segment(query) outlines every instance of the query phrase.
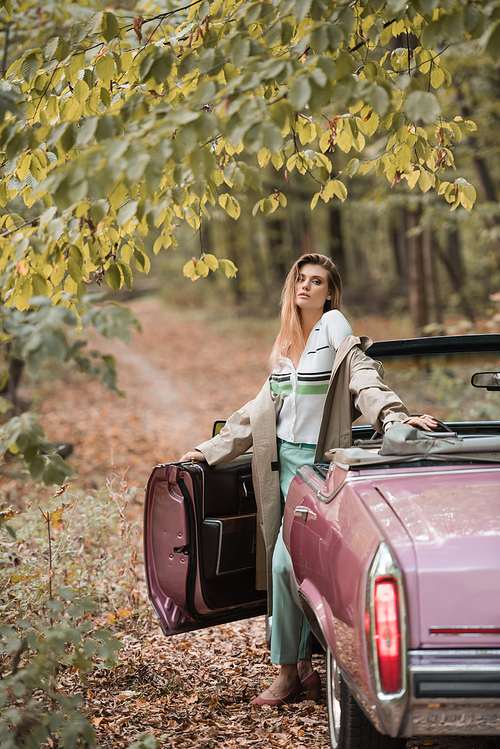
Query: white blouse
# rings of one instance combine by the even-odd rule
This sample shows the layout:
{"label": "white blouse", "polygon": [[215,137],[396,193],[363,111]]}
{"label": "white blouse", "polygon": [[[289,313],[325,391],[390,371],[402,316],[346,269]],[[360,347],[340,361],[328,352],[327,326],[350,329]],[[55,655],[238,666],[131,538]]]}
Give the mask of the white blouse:
{"label": "white blouse", "polygon": [[339,310],[330,310],[324,314],[310,334],[296,370],[290,358],[281,358],[270,378],[271,389],[283,396],[283,404],[277,420],[277,437],[288,442],[315,445],[318,439],[326,395],[337,349],[344,338],[353,333],[349,323]]}

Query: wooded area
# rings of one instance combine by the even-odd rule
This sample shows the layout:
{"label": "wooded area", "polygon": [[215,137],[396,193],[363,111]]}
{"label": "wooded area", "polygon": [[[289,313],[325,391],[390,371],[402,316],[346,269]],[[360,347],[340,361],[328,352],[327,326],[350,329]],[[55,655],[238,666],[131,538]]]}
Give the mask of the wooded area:
{"label": "wooded area", "polygon": [[[131,340],[141,321],[119,301],[153,289],[171,305],[276,319],[279,291],[288,267],[299,254],[312,250],[331,255],[343,274],[348,317],[355,320],[363,313],[384,314],[381,337],[392,336],[391,315],[418,335],[500,329],[499,93],[500,1],[369,0],[194,0],[184,5],[166,0],[81,0],[0,0],[0,327],[3,363],[0,373],[1,451],[7,482],[0,513],[0,637],[0,748],[93,746],[105,737],[106,746],[124,746],[136,736],[136,749],[156,749],[158,729],[137,739],[146,691],[112,699],[135,699],[119,719],[98,707],[116,690],[98,676],[115,662],[116,650],[128,641],[116,682],[123,690],[129,669],[138,670],[139,628],[152,625],[136,592],[138,561],[128,515],[133,499],[124,479],[85,476],[85,462],[96,453],[104,435],[113,443],[114,432],[100,428],[100,401],[84,383],[99,378],[119,404],[120,383],[112,348]],[[288,730],[300,741],[310,720],[309,748],[322,739],[322,729],[308,713],[260,726],[262,745],[284,746]],[[197,703],[173,666],[162,670],[153,712]],[[74,380],[63,413],[40,386],[32,386],[28,397],[21,387],[27,375],[49,380],[51,393],[68,371]],[[208,724],[200,703],[207,747],[220,740],[232,710],[220,699],[222,713]],[[66,462],[72,448],[71,428],[80,439],[87,403],[92,447]],[[84,498],[68,497],[67,482],[75,473],[70,463],[80,470]],[[194,723],[172,721],[171,745],[187,730],[202,735]],[[34,400],[53,441],[52,445],[28,400]],[[78,694],[86,689],[86,714],[80,711]],[[105,626],[126,635],[120,644]],[[73,558],[86,563],[85,579]],[[248,647],[257,659],[261,642]],[[134,424],[141,416],[124,409]],[[248,675],[253,689],[257,668]],[[219,349],[205,356],[221,359]],[[249,641],[245,628],[237,636]]]}

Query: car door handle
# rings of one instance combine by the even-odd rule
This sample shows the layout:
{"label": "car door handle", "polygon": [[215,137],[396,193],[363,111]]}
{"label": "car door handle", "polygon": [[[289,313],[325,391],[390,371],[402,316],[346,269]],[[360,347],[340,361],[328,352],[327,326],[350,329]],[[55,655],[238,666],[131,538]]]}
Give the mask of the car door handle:
{"label": "car door handle", "polygon": [[317,515],[314,511],[309,508],[305,506],[299,506],[294,507],[293,513],[295,517],[300,517],[304,520],[306,520],[310,517],[312,519],[317,519]]}

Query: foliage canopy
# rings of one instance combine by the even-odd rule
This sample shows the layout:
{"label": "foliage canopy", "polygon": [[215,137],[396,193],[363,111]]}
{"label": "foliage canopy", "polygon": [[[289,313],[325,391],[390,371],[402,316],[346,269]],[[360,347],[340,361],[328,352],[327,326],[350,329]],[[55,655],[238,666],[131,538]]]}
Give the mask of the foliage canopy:
{"label": "foliage canopy", "polygon": [[[150,265],[143,238],[150,232],[158,233],[153,252],[176,246],[175,227],[185,220],[195,231],[216,203],[236,220],[240,213],[238,193],[262,187],[260,168],[271,162],[279,174],[275,191],[254,206],[267,215],[286,202],[286,184],[296,172],[310,174],[319,187],[312,203],[347,198],[347,177],[374,170],[393,184],[405,179],[411,188],[443,194],[453,209],[461,205],[470,210],[475,200],[475,188],[459,176],[453,181],[442,180],[442,169],[453,164],[453,148],[476,125],[458,115],[452,121],[442,121],[435,91],[450,84],[451,75],[440,63],[443,46],[467,39],[478,39],[482,48],[498,56],[500,29],[500,4],[428,0],[347,3],[336,0],[289,0],[273,1],[196,0],[187,6],[171,8],[146,2],[148,16],[106,11],[75,22],[67,35],[55,36],[42,48],[31,49],[10,66],[0,92],[0,148],[4,153],[0,202],[7,210],[0,220],[1,286],[5,305],[28,309],[32,296],[45,296],[76,310],[90,280],[105,281],[113,289],[132,285],[133,271],[148,273]],[[232,262],[207,255],[189,262],[183,272],[196,279],[218,268],[228,276],[235,272]],[[353,155],[346,173],[334,173],[329,155],[336,148]],[[11,21],[18,10],[11,0],[2,0],[0,20]]]}
{"label": "foliage canopy", "polygon": [[[287,204],[287,187],[296,174],[308,175],[317,188],[310,204],[347,199],[350,177],[371,173],[387,179],[392,186],[404,180],[413,191],[434,191],[455,210],[460,205],[470,211],[477,195],[473,186],[459,174],[451,181],[455,146],[477,126],[460,114],[444,119],[436,92],[451,85],[451,73],[442,65],[446,46],[469,40],[496,59],[500,49],[500,4],[493,1],[431,0],[358,0],[348,3],[338,0],[196,0],[183,6],[163,0],[140,0],[135,11],[96,12],[96,2],[67,3],[0,0],[0,30],[5,33],[4,64],[7,68],[9,39],[24,51],[10,65],[0,83],[0,248],[1,336],[12,354],[35,366],[45,356],[74,360],[83,368],[101,375],[114,388],[114,361],[109,357],[83,356],[81,342],[68,339],[63,327],[104,326],[110,336],[127,337],[134,322],[115,311],[109,326],[106,312],[94,311],[88,284],[105,282],[111,289],[131,288],[135,274],[150,272],[150,254],[177,247],[176,230],[184,222],[196,232],[215,206],[238,220],[242,193],[258,194],[253,211],[268,215]],[[3,427],[2,447],[23,453],[34,476],[63,481],[70,469],[37,445],[43,438],[35,419],[28,415]],[[202,252],[184,265],[184,274],[195,280],[217,270],[230,277],[237,271],[232,261]],[[339,172],[331,155],[336,148],[349,156],[347,168]],[[267,196],[262,174],[265,166],[274,169],[275,185]]]}

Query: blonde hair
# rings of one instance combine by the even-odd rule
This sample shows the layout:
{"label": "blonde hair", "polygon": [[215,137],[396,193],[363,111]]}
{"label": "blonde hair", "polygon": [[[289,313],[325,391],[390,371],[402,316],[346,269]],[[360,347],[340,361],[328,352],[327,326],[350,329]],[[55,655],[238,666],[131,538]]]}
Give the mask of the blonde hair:
{"label": "blonde hair", "polygon": [[281,326],[270,356],[269,363],[272,371],[281,357],[294,358],[302,353],[306,342],[304,336],[300,310],[296,304],[296,285],[299,279],[302,267],[307,264],[318,265],[325,269],[328,274],[328,285],[331,298],[326,300],[324,307],[324,312],[333,309],[340,309],[342,292],[342,284],[341,277],[336,265],[329,257],[316,253],[310,253],[301,256],[294,264],[288,274],[283,287],[281,298]]}

